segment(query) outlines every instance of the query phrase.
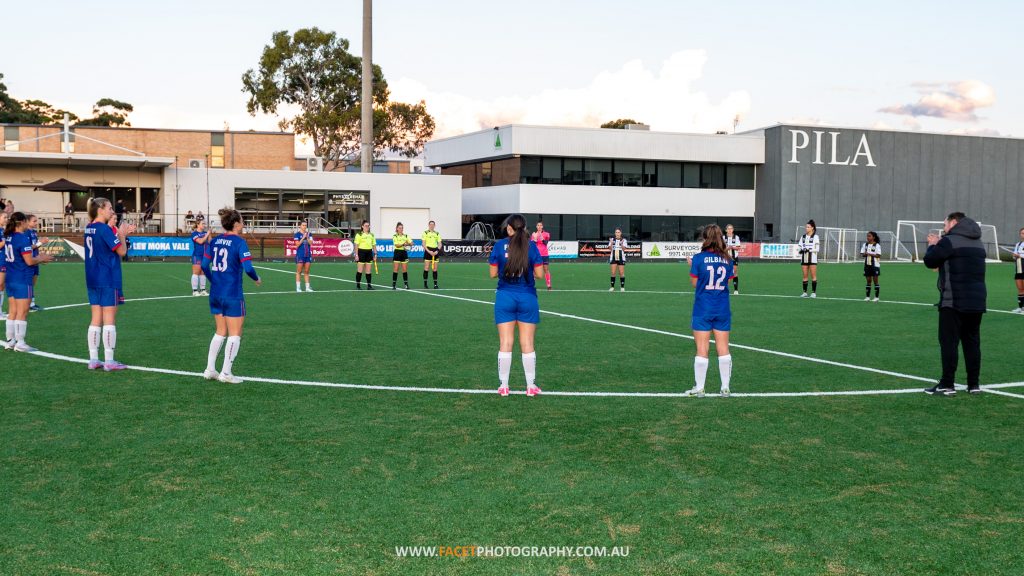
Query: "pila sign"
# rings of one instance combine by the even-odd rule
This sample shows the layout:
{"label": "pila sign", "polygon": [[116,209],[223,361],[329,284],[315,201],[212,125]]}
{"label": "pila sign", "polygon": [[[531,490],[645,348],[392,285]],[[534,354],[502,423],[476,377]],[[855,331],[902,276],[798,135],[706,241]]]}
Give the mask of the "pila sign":
{"label": "pila sign", "polygon": [[[866,134],[861,133],[854,153],[841,158],[839,153],[840,145],[844,141],[842,132],[836,131],[821,131],[813,130],[810,135],[806,130],[796,129],[790,129],[791,135],[791,158],[788,163],[800,164],[804,160],[810,159],[812,164],[825,164],[837,166],[857,166],[876,167]],[[825,141],[829,142],[827,156],[824,152]]]}

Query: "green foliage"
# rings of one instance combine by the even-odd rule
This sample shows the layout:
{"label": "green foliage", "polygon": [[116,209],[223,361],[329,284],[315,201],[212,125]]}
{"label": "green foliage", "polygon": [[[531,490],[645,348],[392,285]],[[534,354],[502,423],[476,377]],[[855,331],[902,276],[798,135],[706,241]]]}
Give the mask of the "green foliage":
{"label": "green foliage", "polygon": [[[360,147],[361,79],[362,59],[349,52],[349,41],[330,32],[314,28],[296,30],[293,36],[286,31],[275,32],[269,45],[265,46],[257,68],[246,71],[242,76],[243,92],[248,94],[247,110],[251,114],[264,113],[282,116],[279,126],[309,136],[312,141],[315,155],[324,157],[328,169],[336,169],[358,161]],[[407,156],[416,156],[433,133],[434,121],[427,112],[423,101],[415,105],[391,102],[387,85],[380,67],[373,65],[374,140],[374,158],[382,158],[385,151],[391,150]]]}
{"label": "green foliage", "polygon": [[134,108],[130,103],[119,101],[109,98],[102,98],[94,104],[92,111],[94,117],[80,121],[75,125],[80,126],[129,126],[131,125],[127,120],[128,113],[132,112]]}
{"label": "green foliage", "polygon": [[641,122],[631,119],[619,119],[611,121],[605,123],[600,126],[601,128],[620,129],[625,129],[627,125],[632,124],[641,124]]}
{"label": "green foliage", "polygon": [[63,123],[64,115],[67,114],[71,123],[77,126],[131,126],[127,121],[127,114],[133,111],[133,106],[128,103],[108,98],[100,99],[93,107],[93,118],[81,120],[78,115],[55,107],[44,101],[36,99],[18,100],[8,94],[6,85],[2,81],[4,75],[0,72],[0,123],[50,125]]}

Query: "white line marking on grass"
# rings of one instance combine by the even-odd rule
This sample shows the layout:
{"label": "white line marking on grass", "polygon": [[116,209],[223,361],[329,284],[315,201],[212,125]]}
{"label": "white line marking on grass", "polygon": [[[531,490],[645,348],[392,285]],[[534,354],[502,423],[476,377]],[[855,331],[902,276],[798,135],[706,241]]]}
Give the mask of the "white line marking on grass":
{"label": "white line marking on grass", "polygon": [[[299,380],[289,380],[249,376],[238,376],[246,382],[331,388],[359,389],[385,391],[404,392],[496,395],[496,389],[479,389],[395,386],[354,384]],[[911,394],[922,393],[921,387],[900,389],[843,391],[769,392],[733,392],[730,397],[747,398],[857,396]],[[684,393],[572,391],[547,391],[542,396],[583,397],[673,398],[686,398],[691,397]],[[197,372],[130,365],[128,370],[198,378],[203,378],[203,373]],[[87,365],[88,360],[47,352],[38,351],[30,354],[46,358]],[[1024,395],[1008,393],[990,389],[996,386],[1024,385],[1024,383],[1009,383],[981,387],[987,392],[1024,399]],[[719,395],[709,391],[704,398],[713,398]],[[525,395],[525,391],[511,391],[516,395]]]}
{"label": "white line marking on grass", "polygon": [[[789,358],[868,372],[928,383],[936,383],[934,379],[892,371],[828,360],[807,356],[778,351],[730,342],[731,347]],[[544,310],[540,313],[559,317],[644,332],[692,340],[694,336],[685,334],[597,319]],[[425,291],[408,291],[417,294],[455,300],[482,304],[493,306],[493,302]],[[350,280],[323,276],[315,276],[318,278],[346,282],[354,282]],[[292,272],[270,268],[263,269],[285,273]]]}
{"label": "white line marking on grass", "polygon": [[[126,299],[124,303],[167,300],[202,298],[205,300],[208,297],[201,297],[189,295],[177,295],[173,296],[150,297]],[[244,296],[270,295],[293,294],[307,294],[307,292],[283,291],[274,291],[270,292],[247,292]],[[44,311],[56,310],[80,307],[88,307],[91,305],[87,302],[85,303],[80,303],[50,306],[45,307]],[[347,290],[319,290],[308,294],[326,293],[350,293],[353,291]]]}

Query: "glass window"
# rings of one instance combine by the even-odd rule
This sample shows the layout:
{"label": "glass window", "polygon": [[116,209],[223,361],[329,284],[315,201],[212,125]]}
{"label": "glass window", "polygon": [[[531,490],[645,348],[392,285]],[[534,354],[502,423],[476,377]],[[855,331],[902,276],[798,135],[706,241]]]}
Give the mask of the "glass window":
{"label": "glass window", "polygon": [[[544,221],[544,230],[550,234],[552,241],[559,240],[561,239],[561,216],[557,214],[543,214],[539,216]],[[535,231],[535,226],[531,231]]]}
{"label": "glass window", "polygon": [[544,158],[542,164],[543,173],[542,174],[541,183],[548,184],[561,184],[562,162],[560,158]]}
{"label": "glass window", "polygon": [[657,166],[657,186],[662,187],[682,187],[682,164],[671,162],[659,162]]}
{"label": "glass window", "polygon": [[482,186],[491,186],[492,182],[492,162],[482,162],[481,165],[481,170]]}
{"label": "glass window", "polygon": [[688,163],[683,165],[683,187],[688,188],[700,188],[700,165],[698,164]]}
{"label": "glass window", "polygon": [[577,215],[576,220],[577,238],[585,240],[593,240],[601,238],[601,217],[597,215]]}
{"label": "glass window", "polygon": [[622,160],[616,160],[614,163],[614,168],[613,185],[620,186],[640,186],[642,179],[642,161]]}
{"label": "glass window", "polygon": [[743,189],[750,190],[754,189],[754,166],[750,165],[728,165],[726,172],[726,184],[728,189]]}
{"label": "glass window", "polygon": [[583,167],[583,160],[567,158],[563,162],[562,183],[569,185],[582,185],[584,182]]}
{"label": "glass window", "polygon": [[657,185],[657,163],[648,161],[644,162],[643,179],[642,185],[646,187],[652,187]]}
{"label": "glass window", "polygon": [[581,237],[577,233],[577,219],[576,215],[561,215],[561,224],[562,228],[561,235],[561,240],[576,240]]}
{"label": "glass window", "polygon": [[625,236],[629,236],[630,232],[630,217],[622,215],[605,215],[601,217],[601,238],[607,238],[613,236],[615,228],[621,228]]}
{"label": "glass window", "polygon": [[210,168],[224,168],[224,145],[212,145],[210,155]]}
{"label": "glass window", "polygon": [[680,241],[680,218],[677,216],[642,216],[642,233],[641,237],[645,240],[658,241]]}
{"label": "glass window", "polygon": [[18,151],[19,149],[18,141],[20,140],[20,131],[18,126],[4,126],[4,151]]}
{"label": "glass window", "polygon": [[218,133],[214,132],[216,133],[211,133],[211,146],[219,146],[223,147],[225,144],[225,133]]}
{"label": "glass window", "polygon": [[536,157],[521,157],[521,168],[520,183],[535,184],[540,182],[541,174],[541,159]]}
{"label": "glass window", "polygon": [[611,184],[612,172],[612,160],[600,160],[588,159],[584,161],[584,185],[591,185],[606,186]]}
{"label": "glass window", "polygon": [[147,205],[152,206],[154,212],[160,212],[159,199],[160,188],[140,188],[141,200],[144,206]]}
{"label": "glass window", "polygon": [[701,164],[701,177],[700,188],[725,189],[725,165],[719,164]]}

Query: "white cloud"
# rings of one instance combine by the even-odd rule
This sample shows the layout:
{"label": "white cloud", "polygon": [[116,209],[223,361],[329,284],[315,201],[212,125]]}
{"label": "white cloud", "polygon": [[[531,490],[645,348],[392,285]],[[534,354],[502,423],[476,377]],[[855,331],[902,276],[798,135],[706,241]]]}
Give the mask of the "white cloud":
{"label": "white cloud", "polygon": [[945,83],[919,82],[912,84],[921,96],[916,103],[885,107],[878,111],[882,112],[917,117],[922,116],[939,118],[957,121],[976,122],[979,118],[976,113],[977,109],[991,106],[996,102],[993,87],[975,79]]}
{"label": "white cloud", "polygon": [[734,118],[742,119],[751,109],[751,96],[743,90],[733,91],[719,102],[713,102],[707,93],[694,89],[693,84],[702,77],[707,57],[705,50],[686,50],[671,55],[657,71],[649,69],[639,60],[630,61],[617,70],[600,72],[587,86],[546,89],[523,95],[478,99],[437,89],[415,79],[403,78],[389,84],[393,100],[410,102],[425,101],[437,124],[436,137],[446,137],[511,123],[579,127],[597,127],[604,122],[621,118],[631,118],[649,124],[654,130],[688,132],[711,132],[732,129]]}

